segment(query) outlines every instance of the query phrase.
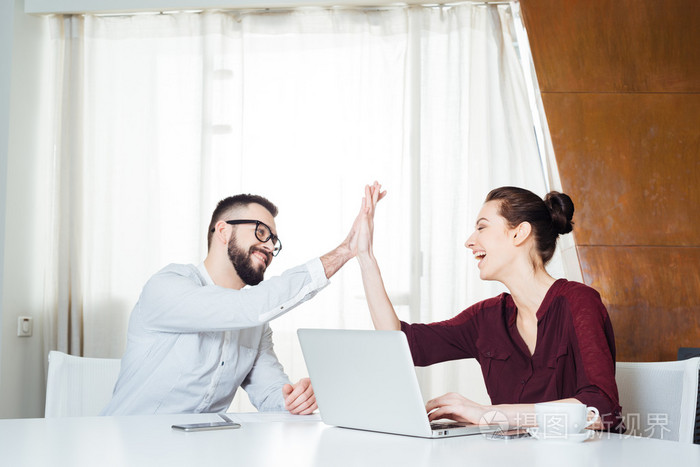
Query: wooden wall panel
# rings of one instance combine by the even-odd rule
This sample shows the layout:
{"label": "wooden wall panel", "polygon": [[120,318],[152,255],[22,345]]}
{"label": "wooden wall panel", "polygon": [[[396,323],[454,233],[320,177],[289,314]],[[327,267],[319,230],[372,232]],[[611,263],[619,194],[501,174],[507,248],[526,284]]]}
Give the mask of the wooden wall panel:
{"label": "wooden wall panel", "polygon": [[524,21],[530,41],[535,67],[542,92],[700,92],[700,1],[690,0],[521,0]]}
{"label": "wooden wall panel", "polygon": [[698,304],[700,293],[700,247],[690,248],[622,247],[592,247],[577,247],[583,267],[584,281],[599,291],[607,307],[615,330],[618,361],[644,361],[675,360],[678,347],[698,347],[697,333],[700,328],[700,315]]}
{"label": "wooden wall panel", "polygon": [[674,360],[680,346],[700,347],[700,104],[700,1],[692,0],[520,0],[564,192],[570,193],[576,205],[574,236],[585,282],[598,290],[612,317],[620,361]]}
{"label": "wooden wall panel", "polygon": [[700,94],[608,94],[548,93],[542,95],[562,182],[576,205],[576,223],[575,233],[577,245],[700,245],[700,189]]}

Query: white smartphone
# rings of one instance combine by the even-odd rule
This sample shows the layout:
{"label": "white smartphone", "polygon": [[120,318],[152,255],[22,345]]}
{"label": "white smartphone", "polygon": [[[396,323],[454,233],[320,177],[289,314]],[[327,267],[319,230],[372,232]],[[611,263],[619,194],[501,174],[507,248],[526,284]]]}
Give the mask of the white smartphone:
{"label": "white smartphone", "polygon": [[531,436],[526,429],[519,428],[505,431],[500,430],[485,435],[487,439],[514,439],[527,437]]}
{"label": "white smartphone", "polygon": [[172,429],[184,431],[188,432],[201,431],[213,430],[230,429],[236,429],[242,426],[238,423],[230,421],[219,422],[197,423],[192,424],[172,425]]}

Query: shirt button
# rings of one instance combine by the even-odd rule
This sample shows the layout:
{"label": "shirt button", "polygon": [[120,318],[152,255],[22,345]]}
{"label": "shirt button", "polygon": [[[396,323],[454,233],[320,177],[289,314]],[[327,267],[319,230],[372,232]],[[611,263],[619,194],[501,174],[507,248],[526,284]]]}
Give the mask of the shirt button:
{"label": "shirt button", "polygon": [[525,379],[521,379],[521,384],[525,384],[526,382],[526,380]]}
{"label": "shirt button", "polygon": [[484,354],[488,357],[491,357],[491,353],[492,352],[488,351]]}

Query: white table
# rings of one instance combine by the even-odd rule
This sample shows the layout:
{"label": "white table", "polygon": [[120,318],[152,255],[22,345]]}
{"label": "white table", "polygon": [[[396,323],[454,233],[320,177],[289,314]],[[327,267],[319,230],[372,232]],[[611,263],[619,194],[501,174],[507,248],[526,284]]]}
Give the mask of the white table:
{"label": "white table", "polygon": [[194,432],[189,433],[172,430],[171,424],[220,421],[215,414],[177,415],[40,419],[0,419],[0,466],[201,466],[334,466],[464,466],[468,465],[503,466],[650,466],[683,465],[700,467],[700,446],[660,440],[605,434],[581,443],[539,441],[534,439],[490,440],[481,435],[434,440],[343,429],[324,425],[316,415],[307,417],[282,414],[228,414],[243,427],[233,430]]}

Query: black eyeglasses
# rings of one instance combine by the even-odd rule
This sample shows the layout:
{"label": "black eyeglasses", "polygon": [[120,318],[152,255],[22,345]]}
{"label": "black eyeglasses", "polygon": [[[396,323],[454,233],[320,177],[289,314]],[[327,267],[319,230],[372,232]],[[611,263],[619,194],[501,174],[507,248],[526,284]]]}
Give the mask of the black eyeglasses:
{"label": "black eyeglasses", "polygon": [[262,222],[257,220],[227,220],[226,223],[231,225],[244,224],[256,224],[255,229],[255,235],[258,241],[264,243],[272,239],[273,248],[272,256],[277,256],[282,248],[281,241],[277,235],[273,234],[269,226]]}

